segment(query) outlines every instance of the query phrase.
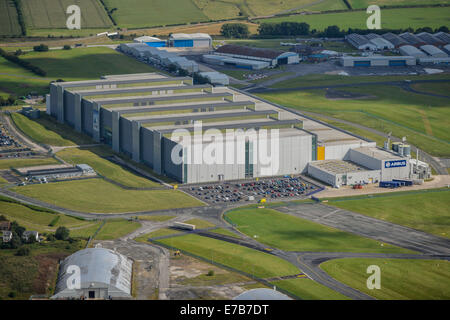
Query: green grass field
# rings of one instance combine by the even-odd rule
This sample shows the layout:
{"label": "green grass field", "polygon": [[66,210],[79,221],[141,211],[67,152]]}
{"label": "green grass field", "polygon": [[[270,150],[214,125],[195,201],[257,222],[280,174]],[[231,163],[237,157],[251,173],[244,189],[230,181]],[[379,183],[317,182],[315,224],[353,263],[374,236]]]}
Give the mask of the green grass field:
{"label": "green grass field", "polygon": [[40,67],[47,72],[47,77],[40,77],[16,65],[11,63],[0,57],[0,95],[5,96],[12,94],[19,96],[25,95],[33,91],[43,95],[49,92],[49,84],[52,80],[63,79],[67,81],[71,81],[94,79],[98,79],[101,75],[150,72],[154,72],[155,69],[132,58],[128,57],[109,48],[101,47],[94,47],[90,48],[78,48],[70,50],[51,50],[47,52],[27,52],[20,58]]}
{"label": "green grass field", "polygon": [[84,163],[90,165],[96,172],[104,177],[115,181],[127,187],[142,188],[149,188],[160,187],[160,184],[135,174],[112,162],[102,157],[113,155],[113,153],[110,149],[104,146],[100,146],[98,147],[92,147],[80,149],[81,148],[67,148],[57,153],[57,156],[69,163],[74,164],[79,164]]}
{"label": "green grass field", "polygon": [[396,6],[419,5],[424,5],[445,4],[449,4],[450,2],[449,0],[348,0],[353,9],[364,9],[373,4],[380,6],[380,7],[385,6]]}
{"label": "green grass field", "polygon": [[124,236],[136,230],[141,227],[140,223],[123,219],[115,219],[111,220],[107,220],[105,224],[101,229],[97,235],[95,236],[95,240],[110,240],[119,238]]}
{"label": "green grass field", "polygon": [[190,0],[176,0],[172,1],[156,0],[151,1],[141,0],[130,0],[126,1],[116,0],[104,0],[105,3],[109,10],[117,8],[112,15],[117,24],[124,28],[128,28],[149,27],[162,25],[181,24],[191,22],[197,22],[209,20],[195,4]]}
{"label": "green grass field", "polygon": [[69,126],[57,123],[55,119],[51,117],[44,112],[41,112],[41,117],[38,119],[30,119],[19,113],[12,113],[11,116],[14,123],[19,129],[21,131],[35,142],[52,146],[68,146],[88,144],[94,143],[92,139],[86,135],[78,133]]}
{"label": "green grass field", "polygon": [[101,75],[151,72],[155,71],[155,69],[130,57],[124,55],[106,47],[93,47],[89,48],[77,48],[70,50],[53,50],[46,52],[30,52],[21,57],[32,64],[40,67],[47,72],[47,77],[74,81],[90,79],[98,79]]}
{"label": "green grass field", "polygon": [[35,185],[30,185],[12,188],[11,190],[29,197],[33,198],[65,208],[84,212],[101,213],[113,213],[138,212],[176,208],[201,206],[203,204],[197,200],[181,192],[173,190],[147,190],[143,191],[125,190],[113,184],[107,182],[101,179],[89,179],[87,180],[82,180]]}
{"label": "green grass field", "polygon": [[[447,99],[434,97],[408,92],[392,86],[382,85],[360,86],[355,83],[360,77],[353,79],[344,79],[344,81],[352,81],[355,86],[336,89],[344,91],[365,95],[366,99],[331,100],[327,98],[325,89],[272,93],[259,95],[262,97],[288,107],[328,115],[351,122],[358,123],[385,133],[392,131],[393,135],[397,137],[406,136],[408,141],[429,153],[436,156],[450,156],[450,135],[447,129],[450,112]],[[332,83],[332,79],[339,82],[338,78],[316,76],[319,80],[315,82],[312,78],[308,86],[324,86]],[[299,78],[298,84],[305,84],[306,79]],[[366,81],[362,77],[359,81]],[[277,86],[283,86],[280,82]],[[443,84],[438,84],[439,88]]]}
{"label": "green grass field", "polygon": [[[450,7],[433,8],[410,8],[388,9],[382,9],[381,20],[381,27],[384,29],[397,29],[410,27],[415,29],[421,27],[427,27],[436,28],[442,26],[449,25]],[[283,17],[277,17],[261,20],[258,22],[281,22],[285,21],[300,22],[305,22],[309,24],[312,29],[322,30],[331,25],[336,25],[343,29],[354,28],[363,29],[367,28],[366,23],[368,16],[365,11],[352,11],[354,12],[333,13],[306,15],[294,15]]]}
{"label": "green grass field", "polygon": [[[94,234],[99,227],[101,222],[95,221],[87,221],[64,215],[37,210],[36,208],[31,208],[22,204],[14,202],[0,201],[0,213],[6,217],[11,221],[16,221],[28,230],[34,230],[43,233],[54,233],[58,227],[63,226],[69,228],[71,237],[77,237],[88,238]],[[55,218],[59,217],[55,225],[50,227],[49,225]],[[4,198],[0,198],[1,201]]]}
{"label": "green grass field", "polygon": [[278,288],[280,288],[290,292],[303,299],[304,300],[349,300],[349,298],[312,280],[308,278],[300,278],[296,279],[292,279],[276,281],[270,282]]}
{"label": "green grass field", "polygon": [[329,199],[329,204],[344,209],[356,212],[376,218],[420,230],[440,236],[450,238],[449,228],[450,224],[450,213],[448,209],[450,206],[450,190],[445,189],[438,192],[415,192],[398,194],[385,195],[378,197],[360,199],[356,198],[354,199],[333,201],[333,199]]}
{"label": "green grass field", "polygon": [[100,28],[108,28],[113,25],[102,5],[99,0],[79,0],[75,1],[69,0],[22,0],[23,13],[27,24],[27,28],[36,29],[66,29],[66,22],[69,15],[66,13],[67,7],[74,4],[79,6],[81,11],[81,29]]}
{"label": "green grass field", "polygon": [[14,35],[20,35],[22,31],[18,21],[18,17],[16,8],[12,0],[0,0],[0,35],[5,35],[9,36]]}
{"label": "green grass field", "polygon": [[219,228],[211,230],[208,232],[215,233],[227,236],[236,238],[240,238],[241,237],[237,234],[227,229],[222,228]]}
{"label": "green grass field", "polygon": [[50,158],[22,159],[1,159],[0,162],[0,170],[7,169],[11,168],[11,167],[15,168],[28,167],[42,165],[59,164],[59,163],[56,159],[49,157]]}
{"label": "green grass field", "polygon": [[46,78],[38,77],[32,73],[8,61],[2,57],[0,57],[0,95],[8,97],[11,94],[18,96],[25,95],[31,91],[35,91],[39,93],[43,94],[48,91],[48,86],[51,80],[50,78]]}
{"label": "green grass field", "polygon": [[301,271],[290,263],[272,255],[229,243],[214,239],[202,237],[197,235],[186,235],[157,241],[162,243],[191,253],[209,260],[212,260],[235,269],[243,271],[261,278],[265,278],[277,276],[297,274]]}
{"label": "green grass field", "polygon": [[449,92],[450,88],[450,84],[446,83],[417,83],[411,85],[412,88],[418,91],[447,96],[450,96]]}
{"label": "green grass field", "polygon": [[[64,226],[70,229],[93,225],[95,223],[60,214],[46,212],[35,210],[22,204],[2,201],[0,201],[0,214],[4,215],[11,221],[17,220],[20,225],[28,227],[32,230],[36,230],[40,232],[50,232],[55,231],[59,226]],[[53,226],[49,226],[50,223],[59,216],[57,223]]]}
{"label": "green grass field", "polygon": [[196,229],[200,229],[207,228],[215,227],[215,225],[205,220],[201,219],[194,218],[186,221],[183,223],[192,224],[196,226]]}
{"label": "green grass field", "polygon": [[250,237],[256,237],[257,241],[276,248],[289,251],[307,251],[330,252],[366,252],[403,253],[411,251],[355,235],[289,215],[270,209],[236,209],[226,213],[227,218],[231,220],[238,230]]}
{"label": "green grass field", "polygon": [[[448,288],[450,284],[450,262],[439,260],[414,260],[392,259],[377,259],[347,258],[345,259],[332,260],[321,264],[321,268],[337,280],[378,299],[385,300],[446,300],[450,299],[450,292]],[[367,267],[371,265],[376,265],[380,267],[381,271],[381,289],[375,289],[371,290],[367,288],[366,283],[369,274],[366,273]]]}
{"label": "green grass field", "polygon": [[149,238],[153,238],[166,236],[179,234],[183,232],[173,229],[166,228],[162,228],[152,232],[142,235],[134,239],[137,241],[147,243]]}
{"label": "green grass field", "polygon": [[169,2],[161,0],[146,1],[144,0],[133,0],[125,2],[118,0],[105,0],[105,3],[109,10],[116,8],[112,15],[119,26],[127,28],[150,27],[155,26],[199,22],[211,20],[231,19],[241,16],[259,16],[280,13],[286,10],[291,10],[294,12],[303,7],[313,10],[333,10],[346,8],[342,1],[327,0],[319,5],[313,0],[223,0],[219,1],[211,0],[174,0]]}

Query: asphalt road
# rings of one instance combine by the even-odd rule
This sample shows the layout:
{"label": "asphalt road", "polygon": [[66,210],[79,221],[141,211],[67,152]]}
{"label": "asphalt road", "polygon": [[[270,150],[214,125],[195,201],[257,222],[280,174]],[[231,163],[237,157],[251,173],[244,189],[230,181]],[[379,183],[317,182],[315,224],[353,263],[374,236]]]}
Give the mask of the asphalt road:
{"label": "asphalt road", "polygon": [[278,207],[276,209],[282,212],[328,226],[341,230],[394,245],[429,255],[450,255],[450,240],[429,234],[421,231],[376,219],[349,211],[321,204],[312,204],[304,203]]}

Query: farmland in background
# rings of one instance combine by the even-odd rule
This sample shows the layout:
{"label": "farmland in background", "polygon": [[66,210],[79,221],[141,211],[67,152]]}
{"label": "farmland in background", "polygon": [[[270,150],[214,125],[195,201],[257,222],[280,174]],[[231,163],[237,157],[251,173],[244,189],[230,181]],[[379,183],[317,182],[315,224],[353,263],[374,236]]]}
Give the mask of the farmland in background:
{"label": "farmland in background", "polygon": [[20,26],[18,22],[18,17],[16,8],[12,0],[0,0],[0,37],[5,35],[9,36],[14,35],[21,35],[21,30]]}
{"label": "farmland in background", "polygon": [[398,6],[421,5],[427,5],[446,4],[450,4],[450,0],[348,0],[353,9],[362,9],[366,8],[370,5],[374,4],[380,6]]}
{"label": "farmland in background", "polygon": [[113,25],[104,8],[101,4],[99,0],[22,0],[22,8],[26,23],[28,29],[66,29],[66,22],[69,15],[66,12],[68,6],[73,5],[78,5],[81,10],[81,29],[104,28],[109,28]]}
{"label": "farmland in background", "polygon": [[103,0],[109,11],[112,11],[112,17],[120,27],[129,28],[150,27],[155,26],[175,24],[182,24],[190,22],[197,22],[209,20],[195,4],[190,0],[155,0],[151,1],[145,0]]}
{"label": "farmland in background", "polygon": [[[430,27],[435,28],[445,25],[449,25],[450,7],[431,7],[429,8],[409,8],[387,9],[382,9],[381,27],[387,29],[397,29],[410,27],[414,29],[421,27]],[[331,25],[336,25],[343,29],[352,28],[365,29],[368,15],[365,11],[351,11],[353,12],[330,13],[323,14],[295,15],[258,20],[261,22],[282,22],[286,21],[299,22],[305,22],[309,24],[312,29],[322,30]]]}

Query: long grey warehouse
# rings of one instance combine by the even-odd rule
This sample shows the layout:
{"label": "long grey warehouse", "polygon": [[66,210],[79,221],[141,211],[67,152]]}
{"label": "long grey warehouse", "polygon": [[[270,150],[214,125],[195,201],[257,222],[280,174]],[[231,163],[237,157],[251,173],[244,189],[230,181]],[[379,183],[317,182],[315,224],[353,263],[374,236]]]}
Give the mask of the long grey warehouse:
{"label": "long grey warehouse", "polygon": [[343,159],[353,147],[374,146],[375,143],[308,118],[231,88],[206,85],[194,85],[190,77],[168,77],[157,73],[116,76],[106,76],[99,80],[72,82],[56,82],[51,84],[50,94],[47,98],[47,112],[58,120],[92,137],[95,141],[107,144],[116,152],[125,154],[137,162],[146,164],[159,174],[163,174],[183,183],[192,183],[305,173],[308,163],[316,160]]}

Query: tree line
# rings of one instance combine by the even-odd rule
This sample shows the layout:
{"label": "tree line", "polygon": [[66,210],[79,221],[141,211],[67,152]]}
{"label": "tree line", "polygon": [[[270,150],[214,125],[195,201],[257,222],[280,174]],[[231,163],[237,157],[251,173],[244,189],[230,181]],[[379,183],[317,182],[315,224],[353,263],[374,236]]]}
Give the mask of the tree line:
{"label": "tree line", "polygon": [[[280,22],[278,23],[261,23],[258,28],[258,33],[257,37],[288,36],[304,36],[319,37],[338,38],[353,33],[364,34],[373,33],[380,34],[390,32],[397,34],[405,32],[417,33],[424,32],[434,33],[437,32],[449,32],[448,27],[442,26],[438,28],[424,27],[414,29],[410,27],[402,29],[384,29],[376,30],[351,28],[343,29],[336,25],[329,26],[321,31],[315,29],[311,29],[309,24],[304,22]],[[248,25],[239,23],[233,23],[231,24],[224,24],[221,29],[221,35],[227,38],[249,38],[250,36]]]}
{"label": "tree line", "polygon": [[44,70],[37,66],[32,65],[30,62],[21,59],[17,56],[14,54],[9,53],[0,48],[0,56],[1,56],[7,60],[20,66],[30,71],[39,76],[45,77],[47,73]]}

